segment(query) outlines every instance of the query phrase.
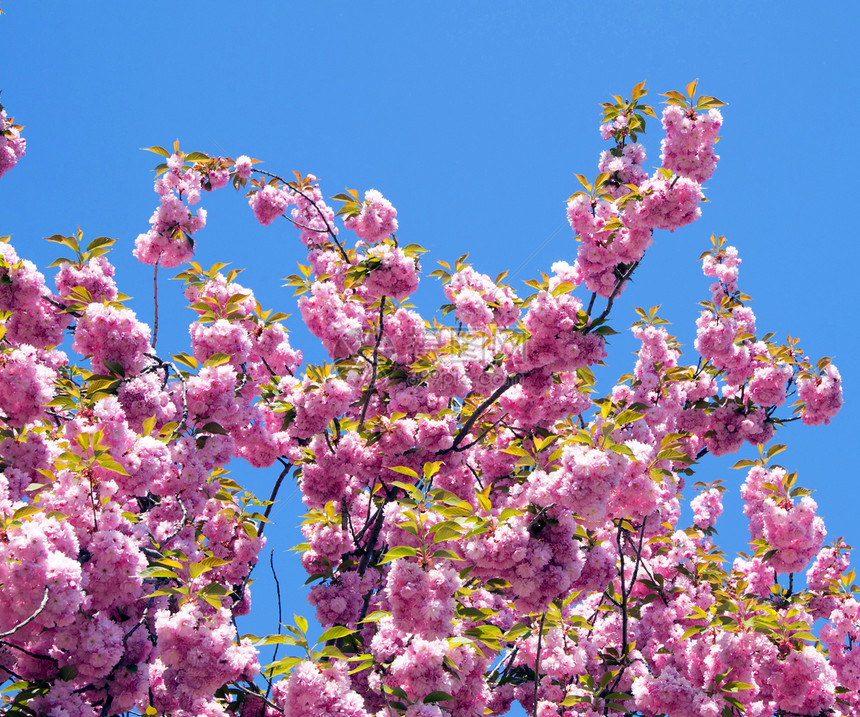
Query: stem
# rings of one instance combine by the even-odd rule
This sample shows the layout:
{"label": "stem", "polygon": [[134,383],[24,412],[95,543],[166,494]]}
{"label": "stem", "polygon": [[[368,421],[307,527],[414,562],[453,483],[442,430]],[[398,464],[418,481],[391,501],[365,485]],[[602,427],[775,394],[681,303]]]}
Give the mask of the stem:
{"label": "stem", "polygon": [[183,516],[182,520],[179,523],[175,531],[162,542],[159,547],[159,551],[163,553],[164,547],[170,543],[173,539],[177,537],[187,522],[188,518],[187,510],[184,505],[181,499],[177,495],[177,502],[182,510]]}
{"label": "stem", "polygon": [[609,314],[612,308],[615,299],[623,286],[630,278],[642,260],[635,262],[629,269],[617,282],[607,301],[607,305],[603,312],[583,331],[587,334],[592,326],[601,324]]}
{"label": "stem", "polygon": [[154,266],[153,282],[154,290],[154,315],[153,334],[152,347],[155,349],[158,333],[158,295],[157,276],[160,258],[160,256]]}
{"label": "stem", "polygon": [[625,573],[624,556],[624,543],[623,539],[624,531],[619,523],[616,541],[619,549],[620,569],[621,591],[621,606],[622,628],[622,648],[621,653],[622,659],[626,655],[627,649],[627,635],[628,625],[627,602],[628,592],[625,586],[624,571]]}
{"label": "stem", "polygon": [[384,507],[389,497],[386,497],[385,502],[381,505],[379,509],[369,537],[365,546],[361,561],[359,565],[358,573],[361,577],[365,574],[371,558],[376,541],[378,539],[384,520]]}
{"label": "stem", "polygon": [[27,618],[9,630],[0,634],[0,639],[10,636],[19,629],[25,626],[35,619],[45,608],[48,600],[49,590],[46,585],[41,602],[37,609]]}
{"label": "stem", "polygon": [[112,703],[114,698],[112,694],[108,694],[103,704],[99,717],[108,717],[111,711]]}
{"label": "stem", "polygon": [[544,612],[541,617],[537,646],[535,665],[535,674],[534,697],[533,713],[534,717],[537,717],[538,701],[538,691],[540,679],[540,667],[543,631],[546,612]]}
{"label": "stem", "polygon": [[457,450],[459,445],[469,433],[471,429],[480,416],[506,391],[514,385],[518,383],[523,374],[515,374],[510,376],[481,404],[477,407],[464,424],[456,436],[451,447],[437,453],[442,454]]}
{"label": "stem", "polygon": [[467,450],[477,444],[501,423],[509,414],[505,413],[490,426],[477,438],[471,442],[457,449],[457,450],[462,451]]}
{"label": "stem", "polygon": [[[275,582],[278,605],[278,635],[281,635],[282,619],[282,610],[280,588],[278,579],[273,562],[273,558],[274,550],[272,549],[270,553],[270,567]],[[267,700],[272,686],[272,681],[274,670],[273,666],[268,679],[268,685],[265,697]],[[276,644],[272,659],[273,664],[275,662],[278,652],[279,644]]]}
{"label": "stem", "polygon": [[592,292],[592,293],[586,313],[589,317],[590,315],[597,297],[597,293],[596,292]]}
{"label": "stem", "polygon": [[259,169],[254,169],[256,172],[283,182],[285,186],[295,193],[301,196],[312,205],[326,226],[326,231],[331,237],[345,262],[349,263],[349,259],[345,251],[324,214],[314,200],[298,188],[288,182],[278,175]]}
{"label": "stem", "polygon": [[267,706],[283,715],[284,710],[276,705],[268,699],[268,691],[265,696],[257,692],[248,689],[236,683],[232,683],[232,687],[244,694],[256,698],[261,699]]}
{"label": "stem", "polygon": [[384,332],[384,310],[386,301],[386,297],[383,296],[380,301],[379,322],[379,329],[374,347],[371,363],[372,367],[372,373],[371,378],[365,393],[359,424],[358,429],[360,432],[363,427],[370,400],[374,390],[374,386],[377,375],[378,363],[378,352]]}
{"label": "stem", "polygon": [[[279,491],[282,482],[292,467],[292,464],[288,462],[284,462],[284,468],[278,477],[272,491],[270,498],[263,515],[264,519],[268,519]],[[262,536],[266,524],[265,520],[261,520],[258,525],[257,532],[258,538]]]}

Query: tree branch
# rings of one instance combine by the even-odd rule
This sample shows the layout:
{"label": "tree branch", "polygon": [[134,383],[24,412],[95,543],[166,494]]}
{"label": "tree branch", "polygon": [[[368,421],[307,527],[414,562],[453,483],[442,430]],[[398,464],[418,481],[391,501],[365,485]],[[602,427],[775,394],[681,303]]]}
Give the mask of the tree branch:
{"label": "tree branch", "polygon": [[44,589],[43,597],[39,606],[29,617],[11,629],[0,634],[0,639],[10,636],[18,630],[33,621],[45,608],[48,600],[49,590],[47,586]]}
{"label": "tree branch", "polygon": [[513,374],[506,379],[487,399],[474,410],[455,437],[451,447],[437,453],[442,454],[457,450],[459,445],[469,433],[474,424],[487,409],[505,392],[520,381],[522,374]]}
{"label": "tree branch", "polygon": [[379,322],[379,330],[377,335],[371,360],[372,372],[371,378],[365,393],[359,422],[358,431],[362,430],[371,397],[374,391],[374,386],[377,375],[378,365],[378,352],[384,332],[384,310],[386,301],[386,297],[383,296],[380,301]]}
{"label": "tree branch", "polygon": [[331,237],[345,262],[349,263],[349,259],[343,247],[339,241],[332,227],[316,202],[302,191],[278,175],[259,169],[254,169],[253,171],[278,180],[284,183],[285,186],[295,193],[301,196],[312,205],[326,226],[326,231]]}

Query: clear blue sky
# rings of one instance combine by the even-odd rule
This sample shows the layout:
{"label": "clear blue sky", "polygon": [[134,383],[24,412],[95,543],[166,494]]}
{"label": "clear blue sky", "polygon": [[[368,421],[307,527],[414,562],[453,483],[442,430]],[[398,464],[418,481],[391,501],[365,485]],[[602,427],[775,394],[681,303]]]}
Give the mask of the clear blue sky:
{"label": "clear blue sky", "polygon": [[[575,246],[564,216],[564,201],[577,187],[574,172],[593,176],[602,142],[598,133],[599,103],[645,79],[656,104],[657,94],[699,78],[701,91],[727,101],[720,165],[707,187],[702,219],[675,234],[659,233],[636,279],[614,311],[613,327],[623,331],[634,319],[632,307],[659,305],[683,344],[691,348],[698,302],[708,295],[697,261],[711,233],[725,234],[742,254],[741,288],[752,296],[760,330],[798,336],[810,356],[832,355],[843,374],[846,406],[830,427],[805,429],[794,423],[777,440],[792,445],[783,460],[814,493],[831,538],[842,535],[859,547],[857,441],[859,372],[856,293],[857,193],[853,183],[855,127],[860,111],[856,33],[860,16],[856,2],[512,2],[181,2],[120,3],[2,0],[0,100],[26,129],[28,155],[0,184],[0,234],[11,234],[19,253],[43,267],[57,254],[41,237],[82,228],[86,236],[108,235],[120,240],[111,257],[141,319],[152,320],[151,271],[131,258],[131,248],[156,205],[151,170],[157,159],[138,148],[180,140],[183,149],[262,158],[270,171],[316,173],[326,194],[377,187],[399,208],[400,238],[426,246],[425,269],[469,251],[477,268],[492,275],[510,268],[516,285],[559,259],[574,260]],[[285,222],[262,229],[239,196],[226,189],[204,200],[210,223],[197,237],[199,262],[232,261],[264,306],[296,314],[294,299],[281,281],[302,257],[295,231]],[[275,514],[284,527],[270,534],[285,595],[285,612],[311,612],[294,585],[304,580],[290,547],[301,506],[291,488]],[[754,450],[704,463],[702,477],[725,479],[730,489],[719,538],[732,551],[743,548],[747,536],[737,488],[744,476],[728,467]],[[177,282],[161,281],[161,352],[187,347],[187,313]],[[244,629],[261,633],[275,628],[267,569],[260,565],[255,602],[262,614]],[[607,378],[629,369],[633,344],[619,335]],[[236,466],[236,475],[266,496],[277,470],[254,472]],[[444,300],[436,280],[425,280],[416,298],[428,313]],[[294,342],[314,362],[323,357],[293,316]],[[657,125],[645,139],[649,168],[659,163],[659,133]]]}

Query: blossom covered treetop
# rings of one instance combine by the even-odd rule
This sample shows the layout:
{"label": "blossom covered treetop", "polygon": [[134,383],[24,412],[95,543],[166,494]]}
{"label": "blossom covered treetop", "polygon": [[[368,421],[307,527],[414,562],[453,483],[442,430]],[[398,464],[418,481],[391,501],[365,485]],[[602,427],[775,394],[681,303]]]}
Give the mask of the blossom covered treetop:
{"label": "blossom covered treetop", "polygon": [[[660,168],[648,173],[642,135],[655,114],[643,83],[604,106],[598,174],[567,200],[567,216],[579,242],[576,257],[527,282],[529,296],[457,259],[430,273],[442,281],[450,325],[425,320],[408,301],[420,282],[422,247],[401,242],[396,208],[376,189],[325,196],[315,175],[286,177],[261,169],[258,161],[156,147],[158,205],[133,254],[157,271],[178,267],[192,315],[189,351],[166,357],[157,352],[157,318],[150,329],[126,305],[107,255],[115,240],[57,234],[48,239],[63,247],[53,285],[7,241],[0,243],[0,457],[0,670],[8,681],[2,708],[10,715],[75,715],[454,717],[506,714],[516,700],[533,717],[860,714],[860,614],[844,542],[827,544],[815,502],[788,469],[773,461],[785,446],[770,441],[786,421],[827,424],[841,407],[841,377],[829,359],[812,363],[794,339],[781,344],[760,331],[739,280],[739,252],[716,235],[700,260],[711,287],[699,315],[692,363],[655,309],[639,309],[631,331],[639,346],[633,367],[602,397],[595,393],[614,306],[654,239],[697,220],[706,182],[716,169],[722,101],[688,91],[666,93]],[[256,220],[267,226],[284,219],[295,227],[308,258],[291,277],[302,319],[330,357],[321,365],[306,365],[282,324],[285,315],[263,307],[223,264],[206,270],[193,260],[206,193],[230,186],[244,192]],[[290,477],[298,482],[306,510],[299,549],[322,636],[312,645],[306,619],[274,626],[274,635],[238,637],[234,619],[250,611],[250,582],[280,488]],[[759,446],[760,459],[735,464],[748,470],[741,489],[751,548],[728,565],[714,542],[725,482],[695,483],[692,525],[679,525],[684,490],[701,462],[737,451],[746,443]],[[279,471],[269,496],[257,497],[227,474],[232,459]],[[19,128],[0,113],[0,176],[25,152]],[[286,646],[288,654],[260,663],[265,646]]]}

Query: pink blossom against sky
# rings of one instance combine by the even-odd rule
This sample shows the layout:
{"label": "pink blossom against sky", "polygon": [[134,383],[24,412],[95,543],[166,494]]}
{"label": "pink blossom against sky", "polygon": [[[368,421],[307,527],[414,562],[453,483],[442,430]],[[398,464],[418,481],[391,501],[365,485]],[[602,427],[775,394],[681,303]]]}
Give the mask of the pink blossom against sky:
{"label": "pink blossom against sky", "polygon": [[[645,79],[655,106],[661,93],[699,78],[701,91],[723,99],[719,167],[703,188],[708,199],[698,221],[673,233],[657,232],[648,256],[613,311],[608,367],[598,372],[603,391],[633,366],[630,354],[638,345],[626,329],[636,318],[632,307],[661,304],[660,314],[689,353],[696,335],[697,302],[710,297],[698,260],[712,233],[724,234],[743,258],[738,285],[752,297],[759,331],[796,335],[809,356],[833,356],[844,381],[845,407],[828,427],[787,426],[777,441],[791,444],[783,458],[814,495],[829,535],[860,546],[855,513],[860,494],[855,447],[860,408],[854,215],[858,205],[851,181],[851,118],[858,116],[856,29],[860,11],[854,3],[809,4],[788,0],[775,8],[763,3],[524,3],[513,0],[433,5],[402,3],[81,3],[4,1],[0,29],[4,57],[0,101],[24,128],[28,150],[14,171],[0,180],[0,235],[12,234],[17,251],[42,269],[58,255],[58,246],[41,241],[54,233],[115,236],[116,281],[141,321],[152,323],[151,269],[133,259],[134,238],[147,230],[156,202],[150,170],[160,159],[138,148],[179,142],[182,150],[264,159],[263,169],[289,176],[294,169],[318,176],[325,197],[349,189],[378,191],[397,208],[398,239],[425,246],[424,272],[469,251],[475,270],[493,277],[504,269],[519,295],[530,293],[521,283],[561,260],[573,263],[577,249],[565,213],[565,200],[580,187],[573,173],[594,177],[605,143],[599,135],[599,104]],[[323,362],[325,353],[303,327],[292,291],[281,286],[305,252],[287,221],[260,227],[243,199],[226,190],[201,197],[207,224],[195,234],[196,260],[205,266],[229,260],[265,307],[290,313],[291,344],[311,363]],[[304,572],[289,547],[300,541],[300,497],[290,487],[273,513],[280,525],[266,530],[281,583],[284,615],[314,613],[304,600]],[[730,556],[744,547],[748,534],[738,489],[746,476],[728,466],[757,452],[748,446],[736,455],[708,462],[696,479],[727,481],[718,541]],[[159,352],[186,351],[191,315],[180,283],[166,280],[177,270],[161,270]],[[266,557],[255,572],[254,616],[239,627],[258,635],[275,629],[276,615]],[[277,470],[254,471],[235,462],[236,475],[262,496],[268,493]],[[415,297],[424,314],[446,301],[437,282],[424,278]],[[648,151],[643,168],[650,174],[660,161],[659,120],[639,140]],[[687,506],[681,523],[693,522]]]}

